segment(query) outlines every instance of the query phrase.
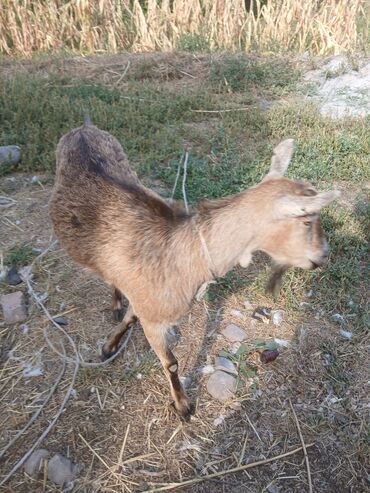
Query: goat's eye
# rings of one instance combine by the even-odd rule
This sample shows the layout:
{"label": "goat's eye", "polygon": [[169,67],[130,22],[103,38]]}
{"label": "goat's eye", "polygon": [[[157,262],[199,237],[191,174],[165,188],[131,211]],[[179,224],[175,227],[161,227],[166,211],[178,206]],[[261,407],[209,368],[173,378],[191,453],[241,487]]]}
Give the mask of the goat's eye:
{"label": "goat's eye", "polygon": [[304,221],[304,225],[307,227],[311,226],[311,222],[309,221]]}

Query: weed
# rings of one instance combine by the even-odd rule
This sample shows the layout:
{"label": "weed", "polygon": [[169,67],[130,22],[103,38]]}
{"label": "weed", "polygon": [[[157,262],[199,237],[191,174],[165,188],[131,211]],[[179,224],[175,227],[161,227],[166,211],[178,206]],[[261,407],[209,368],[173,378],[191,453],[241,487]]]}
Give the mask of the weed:
{"label": "weed", "polygon": [[209,41],[205,35],[199,34],[193,34],[181,33],[177,41],[176,45],[176,49],[181,52],[181,51],[190,52],[190,53],[195,52],[210,52],[210,45]]}
{"label": "weed", "polygon": [[24,266],[30,263],[38,254],[36,250],[29,245],[24,244],[22,245],[15,245],[7,250],[4,261],[6,265],[11,266],[18,266],[16,267]]}

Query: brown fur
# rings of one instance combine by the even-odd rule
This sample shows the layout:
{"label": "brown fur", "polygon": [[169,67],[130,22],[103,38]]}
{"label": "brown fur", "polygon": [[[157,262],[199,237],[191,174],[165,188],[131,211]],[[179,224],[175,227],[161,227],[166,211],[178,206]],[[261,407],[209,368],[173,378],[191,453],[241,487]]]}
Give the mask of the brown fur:
{"label": "brown fur", "polygon": [[89,123],[63,136],[58,146],[56,181],[50,204],[50,212],[55,232],[64,248],[79,263],[91,269],[116,288],[114,299],[115,309],[122,309],[121,292],[129,300],[129,308],[121,324],[103,348],[104,355],[108,356],[115,352],[120,339],[130,323],[139,318],[147,338],[160,359],[170,382],[176,409],[186,420],[192,410],[178,377],[177,362],[166,342],[166,331],[186,313],[195,294],[201,285],[216,276],[222,276],[238,263],[246,267],[254,250],[263,250],[273,257],[281,272],[289,266],[312,268],[324,262],[327,255],[326,241],[321,228],[318,215],[318,209],[335,198],[316,193],[310,185],[282,178],[292,153],[292,141],[284,141],[275,150],[271,170],[262,183],[237,195],[214,201],[202,201],[195,214],[186,214],[181,207],[169,204],[154,192],[144,187],[129,166],[127,158],[117,140]]}

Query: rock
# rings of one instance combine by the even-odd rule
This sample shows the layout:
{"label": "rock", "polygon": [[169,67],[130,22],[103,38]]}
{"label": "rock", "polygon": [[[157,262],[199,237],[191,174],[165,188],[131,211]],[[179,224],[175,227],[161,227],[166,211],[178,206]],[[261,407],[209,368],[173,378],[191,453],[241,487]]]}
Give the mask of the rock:
{"label": "rock", "polygon": [[274,349],[272,350],[265,350],[260,353],[260,359],[262,363],[269,363],[275,360],[279,355],[279,354],[278,350]]}
{"label": "rock", "polygon": [[271,319],[273,324],[277,326],[280,326],[284,318],[284,312],[281,310],[276,310],[271,313]]}
{"label": "rock", "polygon": [[7,146],[0,146],[0,165],[3,164],[9,164],[14,165],[19,163],[21,158],[21,152],[19,147],[15,145],[9,145]]}
{"label": "rock", "polygon": [[36,477],[38,476],[39,472],[43,470],[43,461],[47,459],[51,454],[45,449],[36,449],[28,458],[24,465],[24,470],[29,476]]}
{"label": "rock", "polygon": [[57,317],[53,318],[54,322],[55,322],[59,325],[65,326],[69,324],[69,322],[65,317],[59,316],[61,317]]}
{"label": "rock", "polygon": [[280,489],[276,486],[272,484],[273,485],[268,486],[267,491],[267,493],[280,493]]}
{"label": "rock", "polygon": [[245,316],[240,310],[232,309],[230,312],[231,315],[243,320],[245,320]]}
{"label": "rock", "polygon": [[22,324],[21,323],[20,328],[23,334],[27,334],[29,332],[30,328],[27,324]]}
{"label": "rock", "polygon": [[247,338],[247,334],[246,333],[243,329],[238,326],[234,324],[228,324],[221,332],[221,334],[227,339],[231,342],[239,342],[243,341]]}
{"label": "rock", "polygon": [[20,284],[22,281],[22,279],[18,272],[17,268],[14,266],[12,266],[8,271],[6,275],[6,280],[9,285],[13,285],[14,286]]}
{"label": "rock", "polygon": [[27,317],[27,310],[24,296],[22,292],[16,290],[16,292],[2,296],[0,300],[1,306],[2,304],[3,314],[5,322],[12,324],[14,323],[23,322]]}
{"label": "rock", "polygon": [[223,424],[225,420],[225,416],[223,415],[218,416],[220,417],[215,418],[215,420],[213,422],[214,426],[218,426]]}
{"label": "rock", "polygon": [[71,460],[67,458],[60,454],[55,454],[49,462],[48,465],[48,479],[52,481],[58,485],[62,486],[76,479],[80,469],[77,465],[73,464]]}
{"label": "rock", "polygon": [[236,378],[228,373],[220,370],[216,370],[210,377],[207,383],[207,390],[211,396],[223,402],[224,402],[232,398],[235,393],[236,389]]}
{"label": "rock", "polygon": [[227,373],[233,374],[234,375],[238,375],[238,372],[234,364],[228,359],[224,357],[217,357],[215,361],[215,369],[217,370],[221,370]]}
{"label": "rock", "polygon": [[253,309],[253,305],[247,300],[245,300],[244,303],[243,303],[246,310],[251,310]]}
{"label": "rock", "polygon": [[257,307],[252,314],[252,317],[257,320],[264,323],[269,324],[271,316],[271,309],[266,307]]}
{"label": "rock", "polygon": [[319,104],[321,114],[331,118],[360,117],[364,118],[370,114],[370,100],[368,96],[370,85],[370,62],[365,58],[362,64],[361,59],[356,70],[353,70],[349,61],[344,57],[337,56],[332,58],[319,69],[306,73],[304,79],[316,88],[315,94],[309,97]]}

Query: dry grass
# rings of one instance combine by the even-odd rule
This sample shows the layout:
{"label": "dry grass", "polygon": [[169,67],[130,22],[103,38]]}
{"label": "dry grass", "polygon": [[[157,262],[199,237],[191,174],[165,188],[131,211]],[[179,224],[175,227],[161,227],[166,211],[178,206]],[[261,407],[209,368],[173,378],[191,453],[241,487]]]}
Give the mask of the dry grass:
{"label": "dry grass", "polygon": [[290,50],[302,52],[308,50],[316,54],[331,54],[363,48],[366,42],[368,22],[365,0],[314,0],[307,2],[296,0],[254,0],[252,9],[246,9],[244,0],[198,0],[150,1],[78,0],[52,0],[47,2],[40,0],[3,0],[0,12],[0,52],[10,55],[30,56],[35,53],[64,50],[80,53],[115,52],[129,49],[135,51],[171,51],[178,48],[192,51],[222,49],[249,51],[257,48],[263,52],[276,52]]}

